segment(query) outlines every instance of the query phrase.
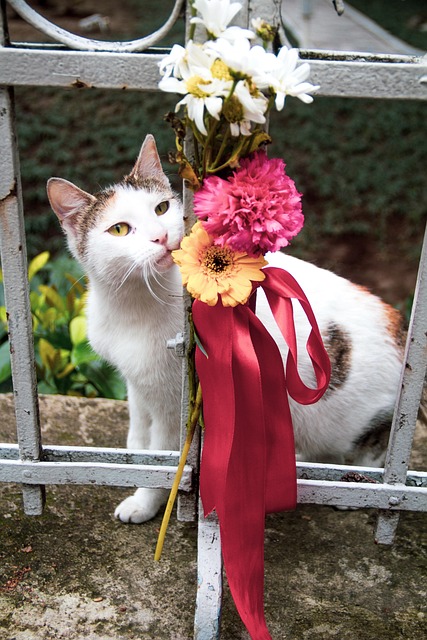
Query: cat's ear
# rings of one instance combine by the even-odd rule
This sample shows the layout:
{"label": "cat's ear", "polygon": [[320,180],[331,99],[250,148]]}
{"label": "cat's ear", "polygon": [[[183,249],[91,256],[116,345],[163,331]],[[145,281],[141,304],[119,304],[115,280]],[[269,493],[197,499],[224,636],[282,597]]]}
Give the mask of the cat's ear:
{"label": "cat's ear", "polygon": [[53,177],[48,180],[47,185],[47,194],[52,208],[59,220],[62,226],[67,230],[73,230],[77,222],[77,218],[76,214],[92,205],[96,200],[94,196],[82,190],[78,187],[65,179]]}
{"label": "cat's ear", "polygon": [[154,137],[148,133],[142,145],[136,162],[129,176],[130,179],[139,180],[154,179],[163,183],[169,187],[169,181],[163,171],[159,155],[157,149]]}

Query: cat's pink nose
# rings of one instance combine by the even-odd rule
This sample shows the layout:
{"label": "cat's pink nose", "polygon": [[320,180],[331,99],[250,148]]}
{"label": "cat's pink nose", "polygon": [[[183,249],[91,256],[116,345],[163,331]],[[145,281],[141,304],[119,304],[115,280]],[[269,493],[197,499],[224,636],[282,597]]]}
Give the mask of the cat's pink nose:
{"label": "cat's pink nose", "polygon": [[153,239],[152,242],[156,243],[157,244],[166,245],[166,244],[168,240],[168,236],[167,232],[165,232],[161,234],[160,233],[158,237]]}

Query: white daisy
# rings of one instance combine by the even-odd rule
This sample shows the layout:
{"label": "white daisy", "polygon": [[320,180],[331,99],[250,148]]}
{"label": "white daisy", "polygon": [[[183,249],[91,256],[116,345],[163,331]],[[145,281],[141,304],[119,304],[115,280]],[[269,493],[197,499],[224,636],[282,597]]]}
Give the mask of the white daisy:
{"label": "white daisy", "polygon": [[159,64],[161,76],[168,77],[172,76],[181,80],[184,76],[188,77],[192,73],[196,73],[206,78],[211,78],[210,70],[218,54],[205,49],[204,45],[197,44],[190,40],[185,48],[180,45],[175,44],[172,48],[169,54],[162,59]]}
{"label": "white daisy", "polygon": [[193,5],[201,15],[190,19],[191,24],[202,24],[206,29],[210,38],[216,38],[221,37],[230,40],[234,40],[240,37],[254,38],[254,35],[252,31],[235,26],[229,27],[229,24],[240,10],[242,6],[239,2],[230,2],[230,0],[195,0]]}
{"label": "white daisy", "polygon": [[247,136],[251,134],[251,123],[254,122],[260,124],[264,124],[266,120],[265,115],[268,105],[267,99],[260,93],[254,96],[252,95],[246,82],[240,81],[236,86],[232,96],[225,100],[222,111],[224,118],[229,122],[231,134],[236,137],[240,134]]}
{"label": "white daisy", "polygon": [[164,77],[159,84],[159,88],[164,91],[181,94],[184,94],[184,98],[177,103],[175,110],[177,113],[181,106],[186,106],[188,116],[195,124],[197,128],[203,135],[207,135],[207,131],[204,122],[205,108],[211,116],[219,120],[222,107],[223,97],[229,93],[229,82],[226,87],[224,82],[216,78],[206,78],[201,75],[187,74],[185,71],[183,79],[168,77]]}
{"label": "white daisy", "polygon": [[161,75],[168,77],[172,75],[177,78],[182,78],[182,69],[185,64],[187,67],[187,50],[183,47],[181,45],[175,44],[172,48],[169,54],[162,59],[159,64],[159,67]]}
{"label": "white daisy", "polygon": [[245,118],[255,123],[264,124],[266,120],[265,116],[268,106],[268,101],[262,93],[257,92],[254,96],[246,82],[239,82],[236,86],[233,95],[237,97],[243,108]]}
{"label": "white daisy", "polygon": [[308,104],[312,102],[314,98],[309,94],[321,88],[317,85],[314,85],[306,81],[310,73],[310,68],[308,63],[304,63],[298,66],[299,59],[298,50],[293,48],[289,49],[284,46],[280,50],[275,63],[270,71],[271,87],[276,95],[275,101],[276,107],[279,111],[283,109],[287,95],[297,97],[302,101]]}
{"label": "white daisy", "polygon": [[258,45],[254,46],[245,38],[240,38],[232,43],[220,37],[218,40],[206,43],[206,48],[216,53],[229,68],[231,76],[235,79],[247,79],[251,82],[259,89],[267,88],[271,82],[267,72],[270,67],[274,64],[276,59],[274,55],[266,52],[262,46]]}

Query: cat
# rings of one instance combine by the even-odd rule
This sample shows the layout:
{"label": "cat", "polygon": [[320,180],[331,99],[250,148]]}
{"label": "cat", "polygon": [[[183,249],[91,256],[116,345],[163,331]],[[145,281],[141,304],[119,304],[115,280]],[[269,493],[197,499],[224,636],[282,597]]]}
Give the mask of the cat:
{"label": "cat", "polygon": [[[132,172],[120,183],[92,196],[66,180],[54,177],[47,184],[48,199],[66,234],[70,251],[83,267],[89,278],[89,291],[87,308],[89,340],[94,349],[121,372],[127,384],[130,421],[127,446],[132,449],[179,449],[181,363],[179,357],[166,348],[166,342],[182,329],[184,318],[180,272],[171,257],[171,251],[178,248],[184,232],[182,206],[163,171],[153,136],[147,134]],[[312,406],[300,406],[291,400],[297,455],[300,460],[336,463],[348,462],[362,466],[379,466],[383,462],[399,381],[403,355],[401,322],[398,312],[364,289],[330,272],[279,252],[266,255],[269,264],[288,270],[301,285],[312,305],[332,364],[331,383],[324,397]],[[140,488],[119,504],[114,515],[123,522],[141,523],[154,517],[167,498],[167,490]],[[302,312],[296,306],[295,313],[299,344],[299,369],[305,382],[315,381],[304,346],[308,330]],[[277,342],[285,358],[287,349],[260,290],[256,311]]]}

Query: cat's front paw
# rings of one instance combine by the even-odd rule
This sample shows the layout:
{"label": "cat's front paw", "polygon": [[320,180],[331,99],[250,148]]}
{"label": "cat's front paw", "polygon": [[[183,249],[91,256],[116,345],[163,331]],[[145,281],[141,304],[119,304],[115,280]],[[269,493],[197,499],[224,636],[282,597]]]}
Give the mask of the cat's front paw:
{"label": "cat's front paw", "polygon": [[123,500],[116,509],[114,514],[116,518],[125,523],[140,524],[149,520],[155,517],[159,509],[165,502],[168,494],[164,490],[142,489],[138,489],[135,494]]}

